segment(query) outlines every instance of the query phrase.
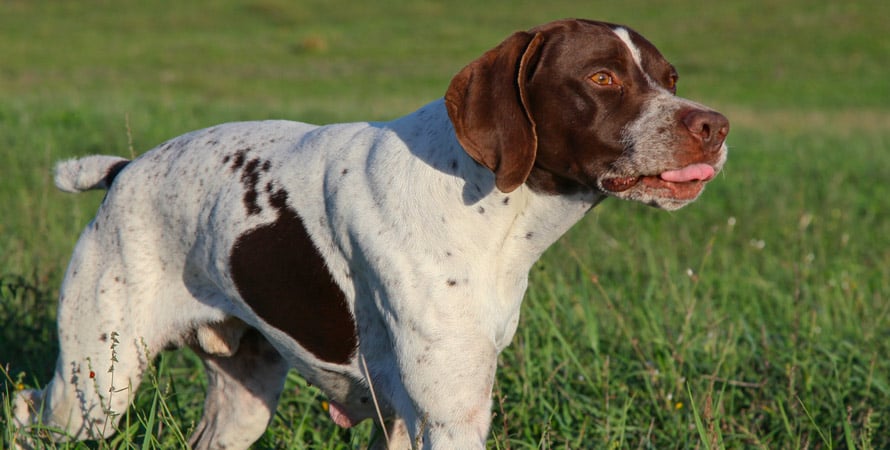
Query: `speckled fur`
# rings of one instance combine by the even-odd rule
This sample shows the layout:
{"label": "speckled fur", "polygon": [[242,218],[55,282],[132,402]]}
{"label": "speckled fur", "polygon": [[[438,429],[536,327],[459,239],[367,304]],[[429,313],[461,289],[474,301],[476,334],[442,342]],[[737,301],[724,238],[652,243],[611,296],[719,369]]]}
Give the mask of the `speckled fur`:
{"label": "speckled fur", "polygon": [[[546,249],[607,195],[591,181],[608,174],[592,163],[585,173],[552,174],[535,165],[528,181],[504,193],[496,187],[496,173],[472,158],[461,145],[443,100],[437,100],[393,122],[318,126],[286,121],[231,123],[193,132],[164,143],[131,162],[113,157],[91,157],[60,164],[58,185],[70,191],[111,187],[96,216],[80,236],[64,280],[59,301],[60,354],[54,377],[43,391],[23,391],[14,400],[14,415],[20,427],[39,422],[68,431],[57,439],[83,439],[111,435],[117,415],[124,411],[149,362],[163,347],[189,345],[204,359],[209,381],[205,412],[190,443],[196,448],[246,448],[262,434],[275,408],[286,371],[292,367],[344,408],[353,422],[376,416],[371,386],[395,437],[389,448],[406,448],[416,440],[434,449],[484,448],[491,417],[491,393],[498,356],[515,334],[530,267]],[[607,166],[618,175],[652,174],[671,166],[678,141],[657,128],[677,125],[674,112],[691,105],[653,83],[641,114],[625,124],[617,124],[627,151]],[[625,44],[639,66],[641,55],[626,30],[609,28],[606,24],[568,21],[538,32],[533,43],[546,47],[545,33],[568,33],[571,26]],[[288,273],[268,275],[282,268],[263,259],[288,256],[296,278],[323,291],[299,292],[291,299]],[[536,156],[554,162],[567,150],[548,147]],[[596,149],[580,149],[575,158],[606,158]],[[289,248],[300,248],[304,255],[280,255]],[[321,317],[297,317],[307,311],[322,311]],[[281,283],[270,290],[255,280]],[[652,203],[631,193],[616,195]]]}

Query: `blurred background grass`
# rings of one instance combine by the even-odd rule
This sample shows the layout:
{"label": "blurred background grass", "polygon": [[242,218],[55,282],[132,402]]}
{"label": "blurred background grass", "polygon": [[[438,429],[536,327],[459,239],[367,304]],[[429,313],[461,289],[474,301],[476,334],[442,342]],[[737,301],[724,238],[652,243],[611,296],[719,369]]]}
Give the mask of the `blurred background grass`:
{"label": "blurred background grass", "polygon": [[[631,25],[656,44],[681,73],[680,94],[719,109],[732,120],[729,163],[697,204],[672,214],[618,201],[606,201],[547,253],[534,269],[522,323],[513,346],[501,357],[491,446],[501,448],[888,448],[890,419],[890,280],[890,186],[890,34],[886,30],[890,3],[878,1],[573,2],[288,1],[278,0],[190,2],[8,1],[0,3],[0,326],[0,362],[11,376],[5,390],[47,381],[57,351],[53,336],[54,296],[77,235],[94,212],[102,193],[68,196],[54,191],[49,173],[55,160],[92,153],[135,155],[183,132],[225,121],[282,118],[319,123],[394,119],[442,95],[453,73],[512,32],[562,17],[587,17]],[[176,446],[176,424],[187,434],[200,414],[202,375],[193,357],[183,352],[165,355],[133,414],[144,416],[160,398],[174,405],[158,426],[136,419],[111,446]],[[353,431],[336,430],[321,409],[319,394],[293,377],[273,424],[258,448],[355,448],[367,442],[368,424]],[[4,444],[13,431],[5,425]]]}

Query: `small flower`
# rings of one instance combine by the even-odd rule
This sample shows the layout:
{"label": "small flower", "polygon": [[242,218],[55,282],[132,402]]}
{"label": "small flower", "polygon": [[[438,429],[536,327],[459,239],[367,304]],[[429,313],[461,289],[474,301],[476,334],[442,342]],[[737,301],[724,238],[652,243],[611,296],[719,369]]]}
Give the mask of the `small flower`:
{"label": "small flower", "polygon": [[684,405],[683,402],[676,402],[674,406],[676,410],[680,410],[683,409]]}
{"label": "small flower", "polygon": [[323,401],[322,400],[321,405],[324,411],[329,411],[329,404],[327,401]]}
{"label": "small flower", "polygon": [[95,377],[95,372],[91,370],[89,373],[89,377],[90,379],[94,379]]}
{"label": "small flower", "polygon": [[16,382],[15,389],[17,391],[21,391],[25,389],[25,387],[23,383],[19,382],[17,384]]}

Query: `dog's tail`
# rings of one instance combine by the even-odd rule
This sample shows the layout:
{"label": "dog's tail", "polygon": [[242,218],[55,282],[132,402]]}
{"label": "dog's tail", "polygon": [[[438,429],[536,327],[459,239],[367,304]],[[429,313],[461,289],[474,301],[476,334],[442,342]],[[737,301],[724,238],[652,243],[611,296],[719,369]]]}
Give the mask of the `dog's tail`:
{"label": "dog's tail", "polygon": [[130,161],[121,157],[101,155],[94,155],[81,158],[69,159],[56,164],[54,172],[54,182],[59,189],[66,192],[75,193],[93,189],[108,189],[117,175]]}

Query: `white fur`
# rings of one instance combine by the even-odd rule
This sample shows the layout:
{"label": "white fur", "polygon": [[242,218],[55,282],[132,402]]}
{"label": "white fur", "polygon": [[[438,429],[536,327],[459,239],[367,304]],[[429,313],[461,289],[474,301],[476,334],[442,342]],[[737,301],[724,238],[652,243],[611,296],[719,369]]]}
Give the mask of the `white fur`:
{"label": "white fur", "polygon": [[75,193],[93,189],[106,189],[105,179],[108,169],[118,162],[127,161],[123,158],[114,156],[98,155],[93,155],[82,158],[66,160],[57,164],[54,173],[54,180],[56,185],[60,190],[71,193]]}
{"label": "white fur", "polygon": [[639,48],[633,41],[627,29],[622,27],[617,27],[612,29],[613,31],[627,47],[631,54],[635,64],[647,81],[650,87],[666,93],[668,92],[657,84],[651,77],[648,72],[643,69],[641,53]]}
{"label": "white fur", "polygon": [[[102,404],[119,413],[127,407],[127,394],[103,395],[113,384],[107,373],[111,342],[98,339],[101,334],[118,333],[113,388],[136,386],[146,363],[165,345],[189,342],[190,333],[208,361],[207,370],[219,377],[229,373],[213,366],[235,350],[222,323],[231,316],[258,330],[293,367],[360,418],[372,416],[371,407],[355,400],[372,383],[384,406],[405,421],[412,440],[420,432],[428,448],[483,448],[490,420],[490,397],[497,356],[514,336],[529,269],[538,256],[601,198],[596,194],[557,196],[537,194],[524,186],[507,195],[494,188],[494,175],[467,156],[457,141],[441,99],[408,116],[388,123],[355,123],[322,127],[279,121],[228,124],[179,137],[131,162],[114,182],[95,219],[81,237],[64,282],[59,313],[62,354],[56,376],[43,393],[29,392],[19,397],[47,400],[42,418],[18,404],[15,414],[21,425],[39,420],[66,427],[75,439],[108,434]],[[239,176],[219,169],[221,159],[242,147],[252,149],[249,155],[271,162],[257,183],[261,188],[269,183],[288,192],[288,206],[297,211],[346,297],[360,331],[360,354],[366,358],[370,375],[363,372],[357,358],[345,365],[321,361],[286,334],[268,325],[242,300],[230,274],[228,256],[240,234],[275,220],[276,213],[262,194],[257,201],[263,212],[247,215]],[[223,442],[224,428],[242,437],[261,434],[267,418],[251,426],[238,424],[217,405],[228,394],[211,384],[204,418],[192,443]],[[118,159],[90,157],[59,165],[59,185],[71,191],[93,186]],[[270,417],[275,402],[254,405],[258,417]],[[274,391],[280,381],[266,379],[256,382]]]}
{"label": "white fur", "polygon": [[621,40],[627,47],[630,51],[634,61],[639,69],[642,71],[642,61],[640,51],[638,47],[634,44],[627,29],[622,27],[617,27],[612,30]]}

